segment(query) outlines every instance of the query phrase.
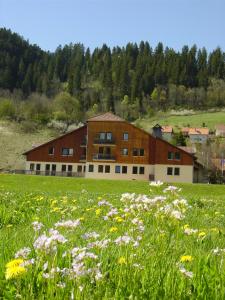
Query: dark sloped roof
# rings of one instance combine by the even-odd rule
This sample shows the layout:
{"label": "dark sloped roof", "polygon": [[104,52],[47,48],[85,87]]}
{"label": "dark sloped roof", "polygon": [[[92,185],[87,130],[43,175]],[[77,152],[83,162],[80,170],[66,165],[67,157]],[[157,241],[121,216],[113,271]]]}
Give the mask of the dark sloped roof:
{"label": "dark sloped roof", "polygon": [[88,122],[91,121],[110,121],[123,122],[124,120],[118,116],[117,116],[110,112],[106,112],[108,113],[101,114],[93,117],[87,120]]}

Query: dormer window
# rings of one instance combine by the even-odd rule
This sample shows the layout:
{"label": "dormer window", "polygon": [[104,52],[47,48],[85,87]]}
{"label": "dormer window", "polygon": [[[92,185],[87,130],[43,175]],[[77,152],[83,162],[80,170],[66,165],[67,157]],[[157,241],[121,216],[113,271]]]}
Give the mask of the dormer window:
{"label": "dormer window", "polygon": [[50,146],[52,147],[49,147],[48,152],[49,155],[54,155],[54,147]]}

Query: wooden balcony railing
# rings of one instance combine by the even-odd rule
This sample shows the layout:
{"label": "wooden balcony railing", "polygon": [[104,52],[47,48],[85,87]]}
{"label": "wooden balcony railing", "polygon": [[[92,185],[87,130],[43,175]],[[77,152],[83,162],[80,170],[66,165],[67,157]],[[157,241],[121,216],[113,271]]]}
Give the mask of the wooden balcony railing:
{"label": "wooden balcony railing", "polygon": [[114,156],[110,154],[102,154],[98,153],[93,155],[93,160],[109,160],[113,161],[115,160],[115,156]]}

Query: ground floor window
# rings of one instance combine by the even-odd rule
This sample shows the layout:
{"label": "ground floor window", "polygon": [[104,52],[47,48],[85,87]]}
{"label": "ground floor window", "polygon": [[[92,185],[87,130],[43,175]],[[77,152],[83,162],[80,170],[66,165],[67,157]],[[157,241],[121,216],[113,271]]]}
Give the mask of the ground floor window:
{"label": "ground floor window", "polygon": [[110,165],[106,165],[105,168],[105,173],[110,173]]}
{"label": "ground floor window", "polygon": [[123,174],[127,174],[127,166],[122,166],[122,172]]}
{"label": "ground floor window", "polygon": [[36,164],[36,170],[39,171],[40,171],[41,165],[42,164]]}
{"label": "ground floor window", "polygon": [[137,174],[138,172],[138,167],[137,166],[133,166],[132,172],[133,174]]}
{"label": "ground floor window", "polygon": [[145,172],[145,168],[144,167],[140,167],[139,170],[139,174],[144,174]]}
{"label": "ground floor window", "polygon": [[121,169],[119,165],[118,165],[116,166],[115,167],[115,173],[120,173],[121,171]]}
{"label": "ground floor window", "polygon": [[180,168],[175,168],[174,171],[174,175],[175,175],[179,176],[180,174]]}
{"label": "ground floor window", "polygon": [[62,165],[61,170],[63,171],[61,172],[66,172],[66,165]]}
{"label": "ground floor window", "polygon": [[179,176],[180,174],[180,168],[176,167],[176,168],[171,167],[167,167],[167,175],[172,175]]}
{"label": "ground floor window", "polygon": [[171,167],[167,167],[167,175],[173,175],[173,168]]}
{"label": "ground floor window", "polygon": [[45,170],[48,171],[50,171],[50,164],[46,164],[45,166]]}
{"label": "ground floor window", "polygon": [[82,165],[78,165],[77,170],[78,173],[81,173],[82,171]]}
{"label": "ground floor window", "polygon": [[103,173],[103,165],[98,165],[98,173]]}
{"label": "ground floor window", "polygon": [[88,171],[90,172],[94,172],[94,165],[89,165],[89,167]]}
{"label": "ground floor window", "polygon": [[30,170],[33,171],[34,171],[34,163],[31,163],[30,166]]}
{"label": "ground floor window", "polygon": [[68,172],[72,172],[73,168],[73,166],[72,165],[68,165]]}

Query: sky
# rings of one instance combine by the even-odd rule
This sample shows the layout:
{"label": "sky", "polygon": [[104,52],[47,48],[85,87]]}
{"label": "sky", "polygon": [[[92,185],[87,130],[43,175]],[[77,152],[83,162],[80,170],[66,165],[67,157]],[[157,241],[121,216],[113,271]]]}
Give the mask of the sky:
{"label": "sky", "polygon": [[83,43],[85,47],[89,47],[93,50],[96,47],[100,47],[104,43],[111,47],[119,45],[123,46],[130,42],[148,41],[153,48],[160,42],[169,47],[179,50],[185,45],[191,46],[195,44],[200,48],[205,47],[209,52],[219,46],[225,51],[225,0],[0,0],[0,27],[5,27],[21,35],[32,44],[36,44],[45,50],[54,51],[57,46],[71,43]]}

